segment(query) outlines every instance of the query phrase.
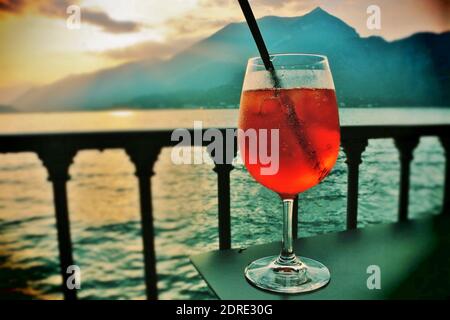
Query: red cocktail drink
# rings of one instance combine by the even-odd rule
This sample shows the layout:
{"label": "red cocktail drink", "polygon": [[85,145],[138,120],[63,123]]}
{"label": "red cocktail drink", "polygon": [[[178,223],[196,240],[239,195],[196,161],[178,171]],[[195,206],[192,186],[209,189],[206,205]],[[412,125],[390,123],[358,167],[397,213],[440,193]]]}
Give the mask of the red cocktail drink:
{"label": "red cocktail drink", "polygon": [[238,136],[241,156],[248,171],[258,182],[280,195],[283,205],[283,226],[282,247],[279,255],[260,258],[250,263],[245,270],[245,275],[248,281],[257,287],[274,292],[291,293],[307,292],[318,289],[326,285],[330,279],[329,270],[321,263],[311,258],[295,256],[293,241],[293,215],[299,214],[294,211],[294,200],[298,194],[320,183],[329,173],[336,161],[338,155],[340,142],[340,131],[338,109],[333,81],[327,58],[319,55],[301,54],[280,54],[271,56],[270,65],[259,58],[253,58],[249,60],[243,86],[241,99]]}

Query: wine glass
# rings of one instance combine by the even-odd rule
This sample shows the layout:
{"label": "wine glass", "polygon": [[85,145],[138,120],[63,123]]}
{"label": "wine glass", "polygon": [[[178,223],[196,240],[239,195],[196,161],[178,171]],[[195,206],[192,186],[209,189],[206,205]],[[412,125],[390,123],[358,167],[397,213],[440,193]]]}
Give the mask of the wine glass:
{"label": "wine glass", "polygon": [[338,109],[333,81],[327,57],[313,54],[277,54],[270,57],[275,70],[267,71],[261,58],[249,58],[241,96],[238,137],[240,152],[247,169],[254,179],[269,189],[279,194],[283,205],[283,232],[281,253],[277,256],[264,257],[250,263],[245,270],[245,275],[249,282],[258,287],[270,291],[286,293],[297,293],[315,290],[327,284],[330,279],[329,270],[321,263],[309,258],[296,256],[293,249],[292,228],[293,203],[298,194],[320,183],[328,174],[334,165],[338,156],[340,141],[340,131]]}

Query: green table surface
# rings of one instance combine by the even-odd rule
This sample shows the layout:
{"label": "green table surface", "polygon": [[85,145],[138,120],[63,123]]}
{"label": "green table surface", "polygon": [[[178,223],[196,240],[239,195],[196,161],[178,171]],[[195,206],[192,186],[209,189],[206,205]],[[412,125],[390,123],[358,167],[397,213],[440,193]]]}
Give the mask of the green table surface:
{"label": "green table surface", "polygon": [[[192,256],[191,261],[219,299],[249,300],[256,299],[373,299],[408,299],[435,298],[442,299],[450,297],[450,217],[436,216],[431,218],[414,220],[400,223],[371,226],[355,230],[326,234],[308,238],[300,238],[295,241],[296,252],[304,256],[315,259],[325,264],[330,269],[331,281],[327,286],[314,292],[290,295],[271,293],[255,288],[246,281],[243,271],[246,265],[258,258],[279,253],[280,242],[249,247],[245,249],[219,250]],[[367,268],[376,264],[380,269],[381,289],[368,289],[367,282],[372,273],[368,273]]]}

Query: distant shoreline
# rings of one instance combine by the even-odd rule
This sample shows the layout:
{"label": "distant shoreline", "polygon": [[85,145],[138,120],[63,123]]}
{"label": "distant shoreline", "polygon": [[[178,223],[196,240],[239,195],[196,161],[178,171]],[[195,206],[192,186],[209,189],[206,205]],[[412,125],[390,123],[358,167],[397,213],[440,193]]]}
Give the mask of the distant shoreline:
{"label": "distant shoreline", "polygon": [[4,105],[0,105],[0,113],[19,113],[20,111],[11,106]]}
{"label": "distant shoreline", "polygon": [[[131,111],[150,111],[159,110],[157,111],[165,110],[169,111],[186,110],[208,110],[231,109],[239,109],[239,106],[224,106],[218,105],[217,107],[205,106],[193,106],[171,107],[161,107],[157,106],[153,107],[142,107],[128,106],[100,107],[85,108],[81,109],[77,108],[72,109],[52,110],[41,110],[25,111],[17,109],[11,106],[0,105],[0,114],[4,114],[8,113],[12,114],[17,113],[23,114],[48,113],[73,113],[79,112],[81,113],[86,112]],[[403,105],[375,106],[371,105],[351,106],[344,106],[340,105],[339,109],[384,109],[388,108],[413,109],[445,109],[450,108],[450,105],[432,105],[428,106],[412,105]]]}

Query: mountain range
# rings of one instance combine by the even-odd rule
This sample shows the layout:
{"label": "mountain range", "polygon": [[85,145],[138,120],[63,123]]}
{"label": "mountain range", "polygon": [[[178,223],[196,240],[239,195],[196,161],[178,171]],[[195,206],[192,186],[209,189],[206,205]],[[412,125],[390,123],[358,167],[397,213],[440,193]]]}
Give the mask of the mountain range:
{"label": "mountain range", "polygon": [[[428,33],[418,33],[406,38],[390,42],[376,36],[363,38],[351,27],[338,18],[318,8],[300,17],[283,17],[269,16],[259,19],[258,23],[270,53],[293,52],[316,53],[328,56],[340,105],[352,107],[388,106],[450,106],[450,32],[438,34]],[[74,75],[48,85],[32,88],[11,104],[19,110],[36,111],[82,110],[116,108],[125,106],[134,108],[235,107],[239,104],[239,99],[247,58],[257,55],[257,50],[246,23],[231,23],[206,39],[198,42],[169,60],[163,61],[152,59],[150,51],[148,60],[134,62],[88,74]]]}

